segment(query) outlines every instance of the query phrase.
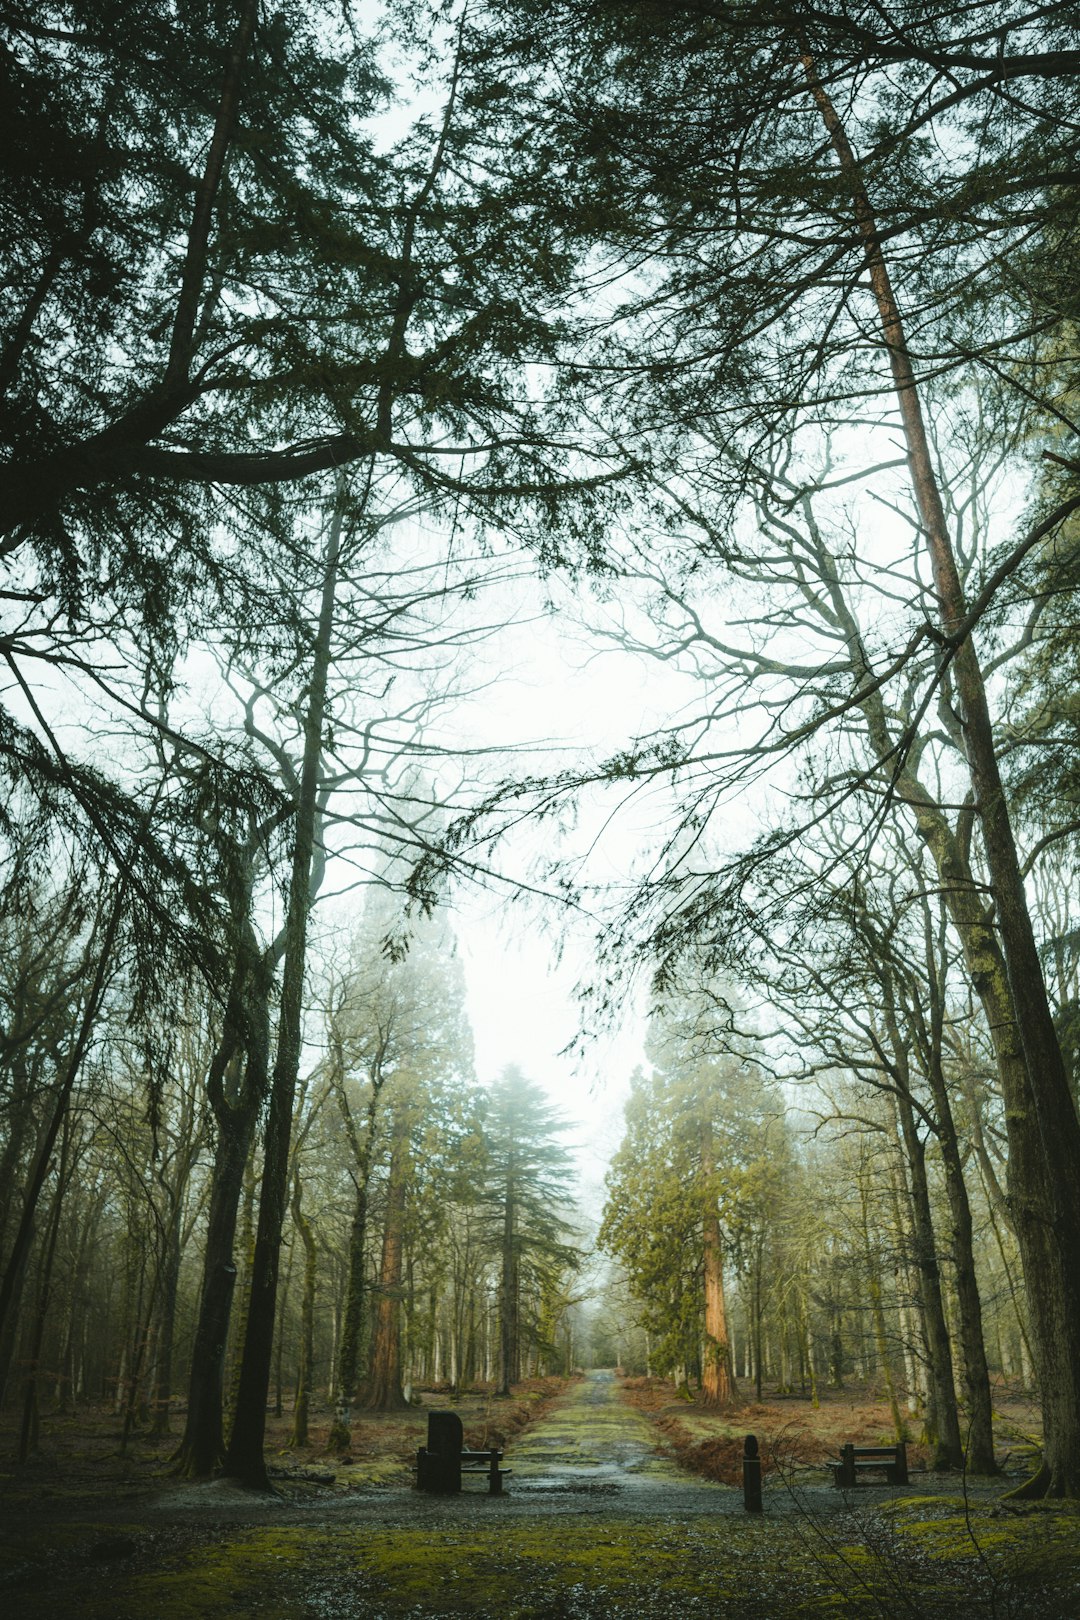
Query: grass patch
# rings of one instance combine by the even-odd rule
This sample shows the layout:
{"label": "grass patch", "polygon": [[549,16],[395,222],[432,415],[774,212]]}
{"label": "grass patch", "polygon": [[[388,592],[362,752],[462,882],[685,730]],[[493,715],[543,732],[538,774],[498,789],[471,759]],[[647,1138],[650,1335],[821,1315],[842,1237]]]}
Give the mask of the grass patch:
{"label": "grass patch", "polygon": [[[882,1505],[879,1511],[903,1544],[917,1548],[924,1556],[936,1560],[987,1562],[1003,1580],[1022,1585],[1031,1583],[1073,1585],[1080,1594],[1080,1503],[1051,1501],[1015,1504],[982,1500],[965,1505],[963,1497],[951,1494],[946,1497],[904,1497]],[[1080,1601],[1075,1612],[1080,1615]]]}

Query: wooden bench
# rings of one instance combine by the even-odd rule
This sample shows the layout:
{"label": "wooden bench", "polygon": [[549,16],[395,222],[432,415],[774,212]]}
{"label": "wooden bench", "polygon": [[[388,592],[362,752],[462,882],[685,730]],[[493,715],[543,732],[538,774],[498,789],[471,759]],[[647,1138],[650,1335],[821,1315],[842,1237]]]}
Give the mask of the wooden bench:
{"label": "wooden bench", "polygon": [[503,1452],[496,1448],[476,1450],[464,1448],[461,1419],[454,1411],[433,1411],[428,1414],[427,1446],[417,1449],[416,1472],[416,1488],[432,1494],[456,1494],[461,1491],[463,1474],[486,1474],[490,1495],[503,1495],[503,1480],[511,1471],[500,1466]]}
{"label": "wooden bench", "polygon": [[849,1443],[841,1447],[839,1459],[831,1462],[836,1488],[854,1488],[861,1482],[873,1483],[860,1478],[870,1471],[885,1472],[885,1484],[909,1484],[905,1443],[900,1442],[892,1446],[874,1447],[858,1447]]}

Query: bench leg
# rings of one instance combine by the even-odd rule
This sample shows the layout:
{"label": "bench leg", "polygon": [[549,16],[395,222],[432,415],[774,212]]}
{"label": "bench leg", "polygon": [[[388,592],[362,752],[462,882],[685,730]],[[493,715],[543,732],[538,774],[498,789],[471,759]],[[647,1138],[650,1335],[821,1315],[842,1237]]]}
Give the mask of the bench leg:
{"label": "bench leg", "polygon": [[499,1467],[500,1453],[494,1448],[490,1454],[489,1479],[489,1495],[496,1496],[502,1495],[503,1478]]}

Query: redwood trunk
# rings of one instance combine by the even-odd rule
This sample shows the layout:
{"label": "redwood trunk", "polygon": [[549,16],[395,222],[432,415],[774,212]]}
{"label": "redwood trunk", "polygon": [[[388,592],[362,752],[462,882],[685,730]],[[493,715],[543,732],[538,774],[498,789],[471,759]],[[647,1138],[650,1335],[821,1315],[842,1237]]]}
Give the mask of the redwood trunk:
{"label": "redwood trunk", "polygon": [[723,1280],[723,1248],[715,1192],[715,1159],[711,1126],[706,1123],[702,1126],[701,1165],[704,1198],[703,1221],[704,1256],[705,1338],[702,1377],[702,1398],[706,1405],[723,1405],[730,1402],[734,1393],[729,1338],[726,1317]]}

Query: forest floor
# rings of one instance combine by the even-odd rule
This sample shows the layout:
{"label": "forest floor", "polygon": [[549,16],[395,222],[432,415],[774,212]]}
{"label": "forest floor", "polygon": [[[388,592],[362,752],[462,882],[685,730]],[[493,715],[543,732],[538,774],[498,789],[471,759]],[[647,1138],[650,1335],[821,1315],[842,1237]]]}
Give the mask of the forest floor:
{"label": "forest floor", "polygon": [[[909,1487],[833,1488],[822,1460],[845,1440],[868,1443],[889,1438],[888,1410],[866,1390],[830,1392],[817,1410],[807,1400],[775,1398],[717,1414],[671,1397],[670,1385],[594,1372],[579,1380],[523,1385],[508,1402],[472,1394],[455,1402],[471,1444],[503,1443],[512,1473],[508,1495],[492,1499],[476,1477],[457,1498],[420,1497],[410,1487],[410,1461],[424,1437],[426,1408],[452,1404],[445,1392],[424,1394],[420,1408],[358,1421],[348,1461],[324,1453],[325,1424],[303,1452],[287,1451],[287,1422],[270,1422],[268,1452],[277,1468],[275,1496],[254,1496],[223,1481],[191,1484],[171,1475],[167,1448],[136,1435],[121,1458],[115,1420],[54,1419],[45,1424],[40,1452],[26,1465],[0,1464],[0,1612],[26,1620],[429,1620],[466,1614],[521,1620],[701,1617],[718,1620],[777,1620],[783,1616],[984,1617],[988,1620],[1076,1620],[1080,1615],[1080,1511],[1076,1504],[1009,1504],[1001,1495],[1015,1480],[978,1481],[928,1473],[915,1446]],[[1023,1473],[1038,1431],[1030,1405],[1001,1399],[997,1430],[1007,1468]],[[757,1433],[766,1462],[763,1515],[747,1515],[739,1486],[743,1434]],[[0,1431],[0,1452],[11,1457],[14,1436]]]}

